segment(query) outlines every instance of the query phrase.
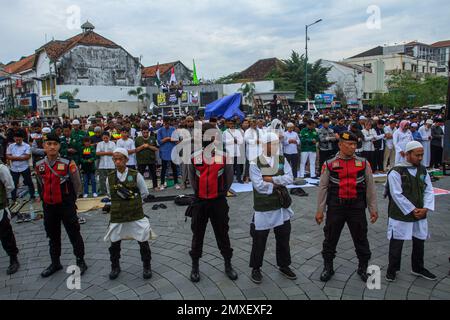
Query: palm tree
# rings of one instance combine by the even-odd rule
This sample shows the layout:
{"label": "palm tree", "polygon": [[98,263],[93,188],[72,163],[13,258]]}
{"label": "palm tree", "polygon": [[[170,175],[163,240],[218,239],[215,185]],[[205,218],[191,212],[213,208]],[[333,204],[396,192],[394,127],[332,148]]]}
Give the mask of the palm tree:
{"label": "palm tree", "polygon": [[254,96],[256,89],[256,87],[254,83],[244,83],[238,91],[242,92],[244,99],[247,103],[247,104],[251,106],[253,103]]}
{"label": "palm tree", "polygon": [[142,87],[138,87],[138,88],[131,90],[128,93],[128,95],[137,97],[138,103],[138,111],[140,108],[140,103],[141,101],[143,105],[145,99],[150,99],[150,95],[144,92],[144,90]]}

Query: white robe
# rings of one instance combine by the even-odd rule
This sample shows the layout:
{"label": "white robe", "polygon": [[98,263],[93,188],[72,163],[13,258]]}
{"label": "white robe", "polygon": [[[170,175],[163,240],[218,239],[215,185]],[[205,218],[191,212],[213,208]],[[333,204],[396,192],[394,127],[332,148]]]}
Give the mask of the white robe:
{"label": "white robe", "polygon": [[[427,240],[430,236],[428,228],[428,221],[425,219],[413,222],[405,222],[389,218],[387,236],[390,241],[393,238],[397,240],[412,240],[412,237],[422,240]],[[401,183],[401,177],[399,173],[393,170],[388,176],[388,180],[391,196],[393,200],[405,216],[417,208],[402,194],[403,191]],[[429,210],[428,214],[435,209],[435,198],[431,181],[429,174],[427,174],[425,178],[426,187],[424,195],[424,208]],[[417,172],[417,168],[409,167],[408,170],[411,175],[416,176]]]}
{"label": "white robe", "polygon": [[[108,241],[115,242],[123,240],[135,240],[139,242],[144,242],[149,240],[151,235],[151,228],[149,219],[146,216],[142,219],[137,221],[122,223],[110,223],[108,230],[104,238],[104,241]],[[149,193],[144,179],[140,173],[138,173],[137,178],[137,184],[142,198],[147,197]],[[124,182],[128,175],[128,167],[123,174],[117,171],[117,177],[119,181]],[[110,193],[108,179],[107,179],[106,183],[108,194]]]}
{"label": "white robe", "polygon": [[428,130],[425,124],[424,126],[420,127],[418,131],[422,137],[423,141],[421,141],[422,144],[424,148],[424,157],[423,155],[422,165],[423,165],[428,168],[430,166],[431,154],[431,149],[430,144],[431,146],[431,140],[428,138],[431,137],[431,128],[429,129]]}
{"label": "white robe", "polygon": [[[276,210],[260,212],[256,211],[253,218],[256,230],[268,230],[283,225],[286,221],[290,220],[294,213],[291,208],[286,209],[282,208]],[[262,181],[263,179],[261,171],[256,164],[250,164],[250,176],[254,189],[260,193],[269,195],[273,193],[274,184]],[[285,158],[284,169],[284,175],[273,177],[274,183],[286,186],[293,183],[293,177],[292,170],[287,160]],[[274,158],[264,157],[266,160],[272,167],[274,162]]]}
{"label": "white robe", "polygon": [[393,142],[395,149],[395,163],[396,165],[401,163],[405,161],[404,157],[401,156],[401,152],[405,150],[408,143],[409,142],[414,141],[412,134],[409,129],[405,132],[401,131],[403,130],[398,130],[394,132],[393,138]]}

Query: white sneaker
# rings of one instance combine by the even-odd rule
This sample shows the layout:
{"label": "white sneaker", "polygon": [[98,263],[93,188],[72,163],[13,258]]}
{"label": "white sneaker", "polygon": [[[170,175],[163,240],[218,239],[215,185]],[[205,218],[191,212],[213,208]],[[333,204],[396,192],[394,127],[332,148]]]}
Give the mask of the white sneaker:
{"label": "white sneaker", "polygon": [[84,198],[88,198],[88,194],[84,194],[83,197]]}
{"label": "white sneaker", "polygon": [[163,185],[161,185],[159,189],[161,191],[165,189],[165,186]]}
{"label": "white sneaker", "polygon": [[97,193],[93,193],[93,198],[97,198],[98,196],[98,194]]}
{"label": "white sneaker", "polygon": [[176,190],[180,190],[181,189],[180,185],[176,184],[178,185],[175,186]]}

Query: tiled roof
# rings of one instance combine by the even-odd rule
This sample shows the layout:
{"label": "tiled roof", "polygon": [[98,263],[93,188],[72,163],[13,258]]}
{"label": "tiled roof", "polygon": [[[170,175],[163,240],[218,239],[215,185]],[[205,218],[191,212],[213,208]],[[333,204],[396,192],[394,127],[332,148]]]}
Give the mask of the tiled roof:
{"label": "tiled roof", "polygon": [[[155,65],[151,66],[142,68],[142,78],[151,78],[156,77],[156,73],[158,66],[158,65]],[[175,66],[179,61],[175,62],[167,63],[163,64],[159,64],[160,75],[162,76],[163,75],[171,70],[171,68]]]}
{"label": "tiled roof", "polygon": [[32,69],[34,64],[36,55],[34,54],[24,58],[19,61],[11,63],[5,66],[4,69],[7,73],[13,73],[11,74],[19,73]]}
{"label": "tiled roof", "polygon": [[357,55],[351,57],[348,59],[357,58],[374,56],[383,55],[383,47],[379,46],[376,47],[371,49]]}
{"label": "tiled roof", "polygon": [[252,80],[254,81],[265,80],[269,73],[274,69],[279,67],[283,63],[279,59],[275,58],[271,58],[267,59],[262,59],[258,61],[248,68],[239,74],[239,78],[244,79]]}
{"label": "tiled roof", "polygon": [[430,46],[438,48],[443,47],[450,47],[450,40],[446,40],[444,41],[440,41],[433,44]]}
{"label": "tiled roof", "polygon": [[65,41],[52,41],[46,44],[38,50],[45,50],[47,54],[52,61],[57,59],[74,47],[78,45],[95,46],[99,46],[113,48],[120,48],[120,46],[109,40],[92,31],[79,34]]}

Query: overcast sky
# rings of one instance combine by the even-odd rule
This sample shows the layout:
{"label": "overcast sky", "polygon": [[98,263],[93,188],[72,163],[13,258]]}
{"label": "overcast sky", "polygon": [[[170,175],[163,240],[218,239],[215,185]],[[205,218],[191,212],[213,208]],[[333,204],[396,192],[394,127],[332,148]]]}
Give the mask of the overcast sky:
{"label": "overcast sky", "polygon": [[[145,66],[180,60],[192,69],[192,59],[195,58],[199,77],[213,79],[237,71],[241,71],[259,59],[272,57],[287,58],[293,50],[305,53],[305,26],[321,18],[322,22],[309,29],[309,45],[310,59],[341,60],[376,46],[414,40],[431,43],[442,40],[450,40],[450,2],[446,0],[417,1],[413,0],[375,0],[371,1],[357,0],[211,0],[89,0],[75,1],[67,0],[1,0],[0,31],[0,62],[6,63],[32,53],[49,39],[64,40],[82,31],[79,27],[74,28],[77,18],[76,12],[79,7],[81,22],[88,20],[94,24],[97,32],[122,46],[134,56],[143,56],[142,62]],[[377,10],[373,5],[379,8],[381,20],[377,20]]]}

